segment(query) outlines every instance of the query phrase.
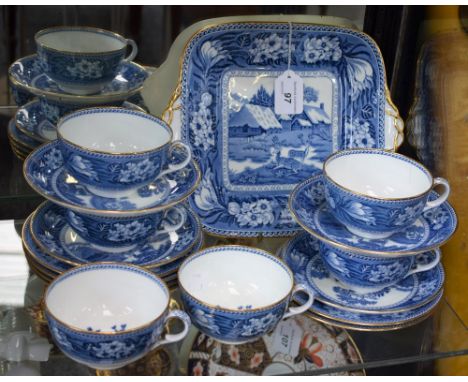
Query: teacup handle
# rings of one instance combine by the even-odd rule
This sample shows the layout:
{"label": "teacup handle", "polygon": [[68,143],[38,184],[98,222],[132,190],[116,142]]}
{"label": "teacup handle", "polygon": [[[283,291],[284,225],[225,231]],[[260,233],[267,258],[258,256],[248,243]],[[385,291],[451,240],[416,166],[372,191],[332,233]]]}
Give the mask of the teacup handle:
{"label": "teacup handle", "polygon": [[293,288],[292,295],[299,292],[303,292],[305,293],[309,296],[308,297],[307,301],[303,304],[299,306],[295,307],[290,307],[283,317],[283,319],[299,314],[300,314],[308,310],[312,305],[314,301],[314,292],[307,286],[303,284],[298,284]]}
{"label": "teacup handle", "polygon": [[166,218],[168,213],[171,211],[178,213],[179,217],[178,222],[174,224],[173,225],[168,222],[167,221],[163,222],[162,227],[165,232],[170,232],[175,231],[182,227],[185,224],[187,216],[186,210],[183,207],[179,206],[174,206],[167,210],[164,219]]}
{"label": "teacup handle", "polygon": [[434,179],[433,184],[433,188],[438,185],[443,185],[444,189],[443,193],[435,200],[427,202],[423,210],[423,212],[436,207],[440,205],[447,200],[448,197],[450,192],[450,186],[447,180],[441,177],[439,177]]}
{"label": "teacup handle", "polygon": [[409,276],[409,275],[421,272],[427,271],[435,267],[440,261],[441,256],[441,252],[440,249],[436,249],[435,252],[435,256],[434,260],[427,264],[417,264],[415,269],[410,270],[405,277]]}
{"label": "teacup handle", "polygon": [[181,163],[175,164],[169,164],[167,169],[161,172],[158,176],[159,179],[160,177],[168,174],[182,169],[186,167],[189,163],[191,159],[191,151],[190,147],[186,144],[180,141],[174,141],[171,145],[170,149],[169,150],[168,155],[169,157],[176,146],[180,146],[184,148],[187,154],[187,156]]}
{"label": "teacup handle", "polygon": [[132,50],[131,51],[129,55],[123,60],[127,62],[133,61],[136,56],[138,52],[138,48],[137,45],[133,39],[126,39],[127,45],[130,45]]}
{"label": "teacup handle", "polygon": [[174,334],[166,334],[164,338],[158,341],[153,345],[151,351],[163,345],[179,341],[185,338],[189,330],[191,325],[191,321],[188,315],[184,311],[180,310],[171,310],[168,314],[165,320],[164,325],[172,318],[176,318],[182,321],[184,325],[183,329],[180,333]]}

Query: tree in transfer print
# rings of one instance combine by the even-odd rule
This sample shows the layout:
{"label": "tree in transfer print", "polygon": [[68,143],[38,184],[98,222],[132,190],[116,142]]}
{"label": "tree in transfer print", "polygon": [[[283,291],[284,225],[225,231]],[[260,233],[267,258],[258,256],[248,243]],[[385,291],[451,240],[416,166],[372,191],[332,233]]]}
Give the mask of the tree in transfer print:
{"label": "tree in transfer print", "polygon": [[304,100],[307,102],[317,102],[318,98],[318,91],[315,89],[311,87],[305,87],[304,90]]}
{"label": "tree in transfer print", "polygon": [[274,102],[273,95],[273,94],[270,95],[266,89],[262,86],[261,85],[257,92],[252,98],[250,102],[252,104],[260,106],[269,107],[273,107]]}

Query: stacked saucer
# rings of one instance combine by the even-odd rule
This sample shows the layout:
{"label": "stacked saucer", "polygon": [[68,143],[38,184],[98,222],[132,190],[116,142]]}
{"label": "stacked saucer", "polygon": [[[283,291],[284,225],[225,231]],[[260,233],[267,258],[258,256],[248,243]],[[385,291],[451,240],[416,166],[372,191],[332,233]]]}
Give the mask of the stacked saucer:
{"label": "stacked saucer", "polygon": [[[428,171],[414,161],[401,155],[380,150],[346,150],[333,155],[324,163],[324,173],[309,179],[302,183],[291,193],[289,206],[294,217],[307,232],[299,234],[286,243],[279,254],[292,269],[298,282],[305,283],[315,291],[316,299],[311,309],[314,316],[323,322],[357,330],[391,330],[413,325],[429,316],[443,295],[444,272],[440,260],[440,246],[448,240],[456,230],[457,220],[454,210],[446,200],[449,190],[445,180],[437,178],[433,180]],[[392,184],[387,189],[393,196],[384,198],[378,190],[377,184]],[[431,190],[435,184],[446,184],[446,190],[440,195]],[[350,166],[344,164],[345,172],[339,168],[347,161],[354,163]],[[345,180],[357,179],[354,184]],[[302,301],[301,296],[297,296],[298,303]]]}
{"label": "stacked saucer", "polygon": [[50,201],[41,204],[24,224],[22,239],[27,259],[33,271],[46,282],[75,266],[97,262],[124,262],[140,266],[160,276],[171,286],[175,286],[178,267],[187,256],[202,246],[202,234],[199,220],[183,201],[196,189],[200,179],[200,172],[187,147],[179,142],[173,142],[170,128],[159,119],[142,112],[121,108],[93,108],[74,112],[61,119],[57,127],[58,139],[43,145],[32,153],[24,162],[24,176],[33,189]]}
{"label": "stacked saucer", "polygon": [[[136,109],[135,103],[141,104],[140,90],[144,81],[150,73],[147,69],[131,61],[136,56],[137,50],[135,43],[111,32],[93,28],[71,27],[48,28],[36,34],[37,54],[24,57],[14,62],[9,69],[9,84],[16,103],[20,108],[9,125],[8,134],[13,151],[20,159],[24,159],[31,151],[42,143],[55,139],[55,125],[61,117],[70,112],[90,107],[107,106],[122,106]],[[132,46],[132,52],[129,57],[124,58],[127,43]]]}

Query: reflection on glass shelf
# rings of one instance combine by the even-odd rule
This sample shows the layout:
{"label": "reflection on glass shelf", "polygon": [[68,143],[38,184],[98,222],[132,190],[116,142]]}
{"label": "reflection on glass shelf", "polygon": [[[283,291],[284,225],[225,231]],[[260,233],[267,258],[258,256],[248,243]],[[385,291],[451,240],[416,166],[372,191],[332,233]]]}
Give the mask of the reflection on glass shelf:
{"label": "reflection on glass shelf", "polygon": [[[442,300],[433,316],[414,326],[401,330],[385,332],[358,332],[347,330],[362,357],[362,361],[351,364],[344,362],[337,362],[331,367],[320,366],[320,362],[314,365],[304,374],[310,375],[317,374],[327,374],[357,371],[364,369],[368,375],[373,375],[373,368],[413,363],[417,366],[412,369],[415,374],[422,373],[418,368],[423,366],[423,362],[445,357],[468,355],[468,333],[467,329],[446,300]],[[72,375],[79,370],[84,371],[83,367],[61,356],[55,356],[41,366],[41,370],[47,370],[47,375]],[[29,284],[23,297],[29,307],[39,302],[45,285],[33,275],[29,280]],[[177,363],[176,367],[172,368],[171,373],[185,374],[187,370],[187,346],[180,343],[169,350],[177,354],[171,361]],[[459,337],[459,344],[454,344],[444,340],[450,337]],[[35,328],[41,328],[42,332],[47,331],[47,325],[43,322]],[[26,308],[15,308],[16,314],[25,314]],[[328,351],[325,346],[321,351],[324,352]],[[11,331],[18,330],[14,327],[10,327]],[[76,366],[66,368],[71,363]],[[173,297],[177,299],[177,290]],[[320,357],[320,351],[315,353]],[[435,335],[439,330],[439,336]]]}
{"label": "reflection on glass shelf", "polygon": [[23,253],[21,240],[16,231],[13,219],[5,221],[0,221],[0,305],[8,305],[18,307],[24,306],[24,297],[29,275],[29,268]]}

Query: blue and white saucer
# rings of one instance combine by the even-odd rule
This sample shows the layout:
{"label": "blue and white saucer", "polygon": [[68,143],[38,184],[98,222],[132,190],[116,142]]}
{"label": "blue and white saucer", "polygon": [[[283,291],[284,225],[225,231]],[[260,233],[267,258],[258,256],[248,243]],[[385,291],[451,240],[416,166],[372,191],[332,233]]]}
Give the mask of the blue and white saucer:
{"label": "blue and white saucer", "polygon": [[[166,209],[183,201],[196,189],[200,180],[200,171],[194,160],[185,168],[165,176],[149,185],[134,189],[113,198],[97,195],[70,175],[64,165],[62,154],[56,140],[42,146],[32,153],[24,163],[23,172],[26,180],[33,189],[41,195],[55,203],[69,209],[90,214],[129,216],[142,215]],[[173,152],[175,163],[185,156],[185,150],[176,147]]]}
{"label": "blue and white saucer", "polygon": [[[443,289],[431,301],[420,307],[406,311],[393,313],[387,313],[373,314],[352,312],[344,309],[331,306],[315,300],[310,310],[317,315],[341,322],[371,327],[374,326],[385,326],[400,325],[420,319],[429,315],[437,305],[442,297],[443,293]],[[306,297],[298,294],[294,298],[300,305],[306,301]]]}
{"label": "blue and white saucer", "polygon": [[[435,298],[442,288],[444,280],[444,271],[440,263],[433,269],[411,275],[394,285],[377,291],[360,288],[351,288],[342,284],[330,275],[323,263],[319,253],[319,243],[317,239],[305,232],[289,240],[279,253],[280,257],[286,262],[293,272],[295,281],[310,286],[316,294],[315,298],[325,304],[344,310],[370,314],[393,313],[406,311],[420,307]],[[430,263],[436,255],[433,250],[417,256],[417,262]]]}
{"label": "blue and white saucer", "polygon": [[[34,100],[19,108],[15,116],[16,122],[16,126],[19,131],[33,140],[40,143],[48,142],[57,138],[56,127],[45,116],[39,100]],[[124,102],[121,106],[129,109],[143,111],[140,107],[129,102]]]}
{"label": "blue and white saucer", "polygon": [[[344,250],[370,255],[404,256],[429,251],[439,247],[447,241],[455,232],[457,225],[457,218],[455,212],[448,202],[427,211],[411,226],[405,230],[395,233],[386,239],[367,239],[353,234],[344,226],[336,220],[328,210],[325,200],[322,175],[318,175],[307,180],[296,187],[289,197],[289,208],[297,222],[308,232],[319,239],[331,245]],[[433,200],[439,196],[436,192],[432,192],[429,198]]]}
{"label": "blue and white saucer", "polygon": [[25,150],[29,150],[29,151],[33,150],[41,144],[41,142],[37,140],[32,138],[21,131],[17,127],[15,123],[15,119],[13,117],[9,122],[8,126],[8,130],[7,132],[9,139],[13,141],[17,145]]}
{"label": "blue and white saucer", "polygon": [[[187,218],[185,224],[177,230],[169,233],[157,234],[140,244],[131,245],[123,248],[108,248],[90,243],[79,236],[67,222],[66,209],[50,202],[44,202],[33,214],[31,220],[31,231],[33,239],[42,251],[66,263],[76,266],[91,262],[103,262],[112,261],[129,263],[147,268],[158,267],[171,263],[182,257],[192,249],[201,235],[201,227],[198,219],[193,212],[185,205],[179,206],[185,210]],[[167,219],[172,218],[168,215]]]}
{"label": "blue and white saucer", "polygon": [[[33,264],[34,268],[39,269],[40,272],[50,277],[55,277],[69,269],[73,268],[73,265],[60,260],[58,258],[51,256],[42,250],[36,243],[33,238],[31,231],[31,217],[29,217],[24,224],[22,232],[22,240],[26,255]],[[160,266],[148,267],[146,269],[155,273],[162,277],[171,276],[176,273],[180,265],[186,257],[200,249],[203,243],[202,239],[199,235],[196,239],[194,244],[189,251],[180,256],[178,252],[174,251],[171,256],[177,260]]]}
{"label": "blue and white saucer", "polygon": [[144,82],[150,73],[147,69],[133,62],[123,62],[118,73],[114,79],[102,89],[100,93],[86,96],[78,96],[67,93],[60,89],[56,83],[44,73],[39,62],[36,54],[17,59],[10,67],[8,72],[10,80],[16,88],[20,89],[38,96],[43,96],[53,100],[72,101],[76,102],[80,100],[84,103],[110,102],[120,100],[124,100],[137,93],[141,90]]}

